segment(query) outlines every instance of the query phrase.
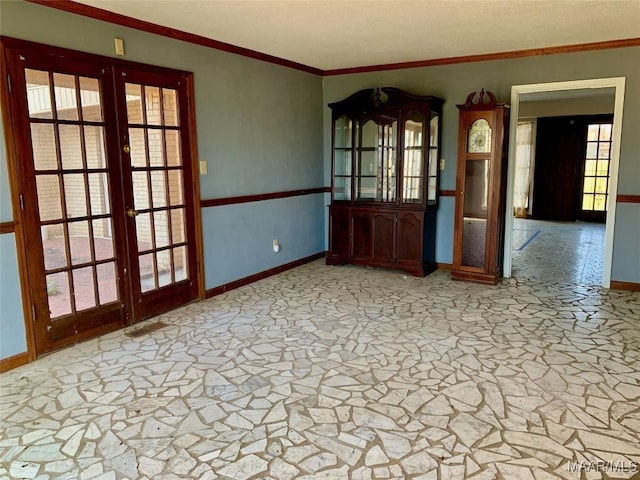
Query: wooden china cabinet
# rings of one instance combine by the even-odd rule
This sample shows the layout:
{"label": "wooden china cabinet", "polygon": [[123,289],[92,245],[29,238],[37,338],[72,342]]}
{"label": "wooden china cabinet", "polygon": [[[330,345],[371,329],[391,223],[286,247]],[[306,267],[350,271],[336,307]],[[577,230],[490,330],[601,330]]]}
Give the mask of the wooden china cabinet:
{"label": "wooden china cabinet", "polygon": [[492,92],[482,90],[474,104],[475,92],[470,93],[464,104],[459,105],[459,130],[454,231],[454,244],[452,278],[458,280],[466,280],[490,284],[496,284],[502,275],[502,265],[504,246],[505,207],[506,195],[506,170],[509,118],[509,106],[498,102]]}
{"label": "wooden china cabinet", "polygon": [[398,269],[421,277],[435,269],[435,235],[439,172],[439,151],[443,100],[434,97],[413,95],[396,88],[386,88],[362,90],[341,101],[329,105],[332,111],[332,201],[330,207],[328,264],[332,265],[348,263]]}

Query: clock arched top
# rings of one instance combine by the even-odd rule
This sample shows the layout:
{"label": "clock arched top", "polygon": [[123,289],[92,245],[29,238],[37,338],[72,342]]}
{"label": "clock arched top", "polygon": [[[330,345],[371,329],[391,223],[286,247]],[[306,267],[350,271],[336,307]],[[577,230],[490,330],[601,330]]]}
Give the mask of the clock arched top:
{"label": "clock arched top", "polygon": [[490,153],[491,147],[492,130],[488,121],[482,117],[472,122],[468,130],[467,139],[467,153]]}

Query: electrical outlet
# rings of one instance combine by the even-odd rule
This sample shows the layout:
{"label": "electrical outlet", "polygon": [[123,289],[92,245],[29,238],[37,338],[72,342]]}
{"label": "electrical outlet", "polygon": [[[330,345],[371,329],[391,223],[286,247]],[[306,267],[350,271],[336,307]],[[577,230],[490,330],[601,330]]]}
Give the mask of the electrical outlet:
{"label": "electrical outlet", "polygon": [[443,171],[445,170],[445,160],[446,159],[442,158],[440,160],[440,170]]}

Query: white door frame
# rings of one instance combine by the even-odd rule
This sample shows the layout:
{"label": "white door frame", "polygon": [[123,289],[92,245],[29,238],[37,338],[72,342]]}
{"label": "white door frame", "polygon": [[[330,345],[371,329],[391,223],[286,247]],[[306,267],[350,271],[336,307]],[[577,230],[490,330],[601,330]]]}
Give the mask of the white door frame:
{"label": "white door frame", "polygon": [[508,156],[505,231],[503,264],[505,277],[511,277],[512,269],[512,239],[514,219],[513,214],[513,192],[515,179],[516,145],[515,140],[516,136],[520,102],[520,96],[524,94],[543,92],[566,91],[584,89],[615,88],[614,118],[613,123],[609,189],[607,203],[604,262],[602,286],[606,288],[610,288],[613,247],[613,237],[615,224],[618,177],[625,83],[625,77],[606,78],[511,86],[510,140]]}

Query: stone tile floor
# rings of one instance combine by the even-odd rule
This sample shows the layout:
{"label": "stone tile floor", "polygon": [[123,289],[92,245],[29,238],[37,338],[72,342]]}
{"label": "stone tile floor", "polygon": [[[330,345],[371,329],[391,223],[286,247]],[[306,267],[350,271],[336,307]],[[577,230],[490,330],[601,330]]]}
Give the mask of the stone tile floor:
{"label": "stone tile floor", "polygon": [[602,285],[604,262],[605,224],[599,223],[545,221],[526,219],[514,219],[512,260],[513,264],[512,275],[517,278],[577,283],[588,285]]}
{"label": "stone tile floor", "polygon": [[450,281],[449,273],[440,270],[423,279],[389,271],[349,266],[328,267],[320,260],[200,303],[192,304],[156,318],[170,325],[136,339],[115,332],[53,354],[0,376],[0,478],[75,479],[440,479],[557,479],[635,478],[640,457],[640,294],[592,287],[508,279],[496,287]]}

